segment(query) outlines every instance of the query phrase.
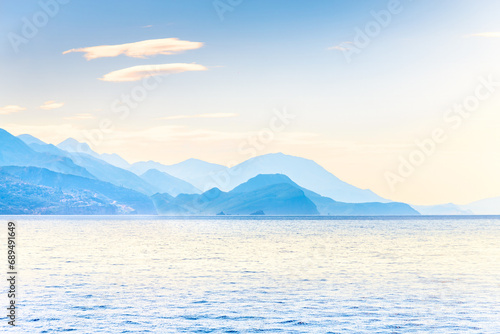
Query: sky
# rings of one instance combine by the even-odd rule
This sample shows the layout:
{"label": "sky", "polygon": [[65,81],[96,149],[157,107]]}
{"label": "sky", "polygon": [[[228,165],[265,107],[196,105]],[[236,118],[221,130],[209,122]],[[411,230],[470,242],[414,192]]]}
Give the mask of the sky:
{"label": "sky", "polygon": [[69,137],[88,142],[98,153],[117,153],[130,162],[154,160],[167,165],[194,158],[224,165],[233,165],[257,155],[278,152],[312,159],[343,180],[360,188],[369,188],[384,197],[414,204],[467,203],[485,198],[500,196],[500,44],[499,1],[392,1],[195,0],[136,1],[2,0],[0,6],[0,127],[16,135],[28,133],[54,145]]}

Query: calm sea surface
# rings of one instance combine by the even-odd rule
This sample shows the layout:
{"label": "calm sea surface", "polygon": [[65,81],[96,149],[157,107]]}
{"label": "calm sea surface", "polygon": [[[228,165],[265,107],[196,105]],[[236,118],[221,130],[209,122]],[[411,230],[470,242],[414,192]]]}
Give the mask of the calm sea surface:
{"label": "calm sea surface", "polygon": [[[500,221],[499,217],[458,219],[454,218],[309,220],[305,219],[199,219],[117,218],[17,217],[18,233],[18,327],[8,328],[3,309],[0,332],[25,333],[51,333],[69,331],[85,333],[426,333],[500,333]],[[7,306],[6,283],[2,285],[2,304]],[[4,222],[0,236],[5,240],[7,227]],[[3,240],[4,266],[6,272],[6,249]]]}

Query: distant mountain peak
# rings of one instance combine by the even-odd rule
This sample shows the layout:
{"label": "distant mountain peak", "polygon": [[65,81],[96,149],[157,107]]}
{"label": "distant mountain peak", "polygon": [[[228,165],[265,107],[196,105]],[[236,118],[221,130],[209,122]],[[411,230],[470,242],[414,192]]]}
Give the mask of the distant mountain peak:
{"label": "distant mountain peak", "polygon": [[194,158],[190,158],[183,161],[184,162],[206,162],[200,159]]}
{"label": "distant mountain peak", "polygon": [[222,193],[223,193],[219,188],[215,187],[213,188],[212,188],[203,193],[202,195],[209,198],[212,197],[217,197]]}
{"label": "distant mountain peak", "polygon": [[293,158],[310,161],[314,161],[313,160],[305,158],[292,155],[283,153],[284,152],[277,152],[273,153],[269,153],[253,157],[247,160],[256,160],[264,158],[274,157],[279,158]]}
{"label": "distant mountain peak", "polygon": [[276,173],[274,174],[260,174],[250,179],[246,182],[234,188],[231,192],[239,193],[240,192],[248,192],[278,184],[286,184],[291,185],[297,188],[301,188],[287,176],[283,174]]}
{"label": "distant mountain peak", "polygon": [[271,174],[260,174],[250,179],[249,181],[264,180],[281,180],[293,183],[293,181],[286,175],[279,173],[275,173]]}
{"label": "distant mountain peak", "polygon": [[183,161],[176,164],[170,165],[170,167],[181,166],[189,166],[193,165],[198,167],[199,166],[204,166],[208,167],[209,166],[213,166],[224,167],[224,166],[217,164],[208,162],[200,159],[194,158],[190,158],[188,159]]}
{"label": "distant mountain peak", "polygon": [[58,148],[71,153],[83,154],[87,154],[93,157],[104,161],[116,167],[128,170],[130,168],[130,164],[124,159],[116,153],[112,153],[110,154],[106,153],[100,154],[96,152],[86,143],[79,142],[75,139],[70,137],[65,140],[57,145]]}
{"label": "distant mountain peak", "polygon": [[142,176],[140,177],[147,175],[154,175],[165,174],[157,169],[153,168],[152,168],[148,170],[139,176]]}
{"label": "distant mountain peak", "polygon": [[39,139],[29,134],[23,134],[16,137],[22,140],[22,141],[28,145],[33,144],[45,145],[48,144]]}
{"label": "distant mountain peak", "polygon": [[277,173],[286,175],[297,184],[305,188],[324,196],[329,197],[337,201],[351,203],[374,202],[388,202],[388,201],[369,190],[358,188],[340,179],[336,176],[314,161],[309,159],[285,154],[281,152],[262,155],[251,158],[231,168],[229,172],[230,178],[223,190],[234,188],[259,174],[272,174]]}
{"label": "distant mountain peak", "polygon": [[161,193],[167,193],[172,196],[176,196],[183,193],[186,194],[196,194],[201,193],[201,191],[189,183],[185,181],[166,173],[154,168],[148,170],[144,173],[139,176],[152,185]]}
{"label": "distant mountain peak", "polygon": [[274,156],[281,157],[286,156],[293,157],[295,156],[290,155],[280,152],[274,152],[276,153],[272,153],[264,154],[256,157],[254,158],[269,156]]}
{"label": "distant mountain peak", "polygon": [[86,143],[82,143],[73,138],[70,137],[58,144],[57,147],[64,150],[68,152],[77,153],[83,153],[88,154],[94,156],[99,156],[99,154],[98,154],[92,150],[90,146]]}
{"label": "distant mountain peak", "polygon": [[70,137],[66,139],[57,145],[73,145],[81,143],[79,142],[75,139]]}
{"label": "distant mountain peak", "polygon": [[[19,138],[14,136],[0,128],[0,166],[29,166],[46,168],[56,172],[61,172],[67,174],[72,174],[92,178],[93,176],[84,168],[78,165],[64,155],[59,155],[48,144],[40,144],[36,142],[28,145],[21,138],[27,140],[32,140],[33,136],[22,136]],[[50,148],[47,150],[37,151],[42,147]],[[36,150],[31,146],[38,147]]]}

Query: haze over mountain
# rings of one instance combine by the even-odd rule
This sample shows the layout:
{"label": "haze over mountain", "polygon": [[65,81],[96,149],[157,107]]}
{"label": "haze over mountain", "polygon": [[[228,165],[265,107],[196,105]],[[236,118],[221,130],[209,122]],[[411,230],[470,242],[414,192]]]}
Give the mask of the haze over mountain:
{"label": "haze over mountain", "polygon": [[117,186],[123,187],[135,190],[144,194],[151,195],[157,192],[156,188],[135,174],[131,172],[112,165],[102,160],[83,153],[70,153],[70,157],[77,164],[85,168],[97,178],[103,181],[109,182]]}
{"label": "haze over mountain", "polygon": [[84,153],[90,155],[94,157],[102,160],[114,166],[124,169],[129,169],[131,166],[127,161],[117,154],[110,154],[106,153],[100,154],[92,150],[90,146],[86,143],[81,143],[76,140],[72,138],[68,138],[56,146],[68,152],[75,153]]}
{"label": "haze over mountain", "polygon": [[143,214],[156,214],[156,210],[150,198],[145,195],[135,191],[115,186],[109,183],[73,175],[58,173],[43,168],[9,166],[0,168],[0,213],[5,214],[128,214],[132,213]]}
{"label": "haze over mountain", "polygon": [[2,129],[0,129],[0,166],[7,166],[11,165],[20,166],[33,166],[45,168],[58,172],[77,175],[91,178],[93,177],[86,169],[79,166],[67,157],[55,155],[44,152],[36,152],[21,140]]}
{"label": "haze over mountain", "polygon": [[477,201],[466,205],[462,205],[461,207],[467,210],[469,210],[475,214],[482,215],[500,215],[500,197],[496,197],[492,198],[489,198]]}
{"label": "haze over mountain", "polygon": [[404,203],[391,202],[389,203],[371,202],[361,203],[346,203],[334,200],[330,198],[322,196],[312,191],[298,185],[287,176],[282,174],[260,174],[235,188],[230,192],[235,193],[248,192],[272,186],[278,184],[287,184],[303,191],[306,196],[313,201],[321,215],[418,215],[419,213],[408,205]]}
{"label": "haze over mountain", "polygon": [[48,144],[39,139],[29,134],[23,134],[16,137],[22,140],[22,141],[28,145],[33,144],[46,145]]}
{"label": "haze over mountain", "polygon": [[122,159],[128,166],[128,163],[116,154],[99,154],[93,151],[88,144],[79,142],[74,139],[70,138],[55,146],[50,144],[46,144],[34,137],[29,135],[22,135],[18,137],[27,142],[32,149],[38,152],[50,153],[56,156],[66,157],[70,158],[79,165],[90,171],[99,179],[120,186],[136,190],[145,194],[151,195],[157,192],[167,192],[172,195],[176,195],[181,192],[190,193],[201,193],[195,187],[184,181],[163,173],[155,174],[156,178],[152,179],[154,172],[149,173],[144,177],[140,177],[129,171],[115,166],[106,162],[101,158],[114,159],[119,163]]}
{"label": "haze over mountain", "polygon": [[324,196],[330,197],[340,201],[355,203],[370,202],[390,202],[369,190],[359,189],[341,180],[313,161],[280,153],[268,154],[252,158],[236,166],[230,168],[220,165],[209,163],[196,159],[189,159],[177,164],[168,166],[157,162],[139,162],[132,165],[131,170],[138,174],[148,169],[154,168],[186,181],[194,185],[199,189],[205,190],[216,187],[224,191],[228,191],[239,185],[260,174],[273,174],[278,173],[285,174],[302,187],[312,190]]}
{"label": "haze over mountain", "polygon": [[200,195],[189,195],[183,194],[174,198],[170,196],[154,195],[153,198],[159,214],[168,215],[181,215],[185,214],[198,215],[210,215],[221,214],[244,215],[258,214],[273,215],[318,215],[319,213],[315,205],[299,188],[287,183],[278,183],[263,187],[250,187],[246,191],[236,190],[228,192],[223,192],[216,187]]}
{"label": "haze over mountain", "polygon": [[425,206],[421,205],[410,205],[418,211],[423,215],[471,215],[475,213],[471,210],[466,208],[452,203],[437,205],[429,205]]}
{"label": "haze over mountain", "polygon": [[218,186],[218,185],[214,180],[213,176],[217,174],[228,170],[227,167],[220,165],[207,162],[197,159],[189,159],[179,163],[171,165],[164,165],[160,163],[152,161],[135,163],[131,166],[130,170],[139,175],[151,169],[155,169],[185,181],[191,184],[200,190],[205,191]]}
{"label": "haze over mountain", "polygon": [[321,195],[326,196],[338,201],[354,203],[371,202],[390,202],[387,200],[377,195],[370,190],[361,189],[351,185],[341,180],[313,161],[280,153],[268,154],[252,158],[230,169],[228,180],[223,188],[232,188],[245,181],[260,174],[273,174],[278,173],[286,175],[297,184]]}
{"label": "haze over mountain", "polygon": [[[52,157],[59,159],[66,159],[83,171],[83,172],[76,173],[67,169],[58,169],[52,168],[46,164],[36,165],[30,162],[24,165],[16,164],[11,165],[44,167],[54,171],[83,176],[96,178],[102,181],[109,182],[117,186],[123,187],[135,190],[148,195],[154,194],[157,190],[156,188],[131,172],[112,165],[94,156],[93,152],[87,144],[78,142],[73,139],[67,140],[57,146],[33,140],[34,137],[22,136],[22,138],[30,142],[29,148],[39,154],[51,154]],[[81,153],[85,151],[90,153]],[[17,137],[16,140],[21,141]]]}
{"label": "haze over mountain", "polygon": [[200,215],[221,213],[239,215],[246,215],[258,213],[269,215],[389,215],[418,215],[419,213],[406,204],[402,203],[349,203],[337,202],[331,199],[317,194],[299,186],[285,175],[279,174],[265,175],[261,174],[251,179],[228,192],[223,192],[216,187],[200,195],[180,195],[175,197],[159,194],[152,196],[159,214],[170,215],[196,214]]}
{"label": "haze over mountain", "polygon": [[[141,201],[147,203],[150,195],[163,214],[215,214],[223,211],[228,214],[310,214],[333,215],[412,215],[420,213],[429,214],[499,214],[500,198],[488,199],[462,206],[452,204],[432,206],[410,206],[403,203],[389,202],[370,191],[357,188],[342,181],[313,161],[278,153],[255,157],[231,168],[194,159],[189,159],[180,163],[168,166],[152,161],[129,164],[117,154],[98,154],[87,145],[70,138],[55,146],[44,142],[28,134],[15,137],[0,128],[0,166],[36,167],[44,170],[46,174],[30,169],[25,171],[4,169],[2,173],[4,182],[2,192],[5,203],[13,203],[11,199],[15,198],[22,203],[32,202],[33,213],[64,212],[63,206],[56,204],[65,202],[75,207],[75,213],[87,210],[81,202],[88,201],[88,212],[139,212],[129,204],[121,204],[111,196],[107,196],[103,189],[107,187],[115,187],[121,191],[133,191],[142,193]],[[67,176],[81,177],[78,187],[72,190],[59,185],[42,182],[43,178],[33,179],[33,175],[37,173],[50,179],[48,171]],[[39,196],[46,189],[48,196],[45,200]],[[13,206],[9,206],[16,212],[27,212]],[[9,191],[7,185],[11,186],[17,191]],[[86,181],[89,185],[88,190],[83,186]],[[98,190],[95,182],[102,182]],[[75,185],[75,178],[69,183]],[[20,200],[24,195],[26,201]]]}
{"label": "haze over mountain", "polygon": [[155,169],[151,169],[141,175],[141,178],[155,187],[159,193],[167,193],[172,196],[176,196],[181,193],[188,194],[197,194],[201,193],[201,191],[189,183],[187,182]]}

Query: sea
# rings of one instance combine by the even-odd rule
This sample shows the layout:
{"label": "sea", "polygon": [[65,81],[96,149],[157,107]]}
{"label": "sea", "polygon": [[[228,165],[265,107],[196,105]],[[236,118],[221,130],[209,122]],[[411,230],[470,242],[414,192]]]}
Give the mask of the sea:
{"label": "sea", "polygon": [[65,332],[92,333],[500,333],[500,217],[491,216],[351,217],[198,217],[184,218],[115,216],[111,217],[26,216],[4,217],[0,235],[3,240],[4,274],[7,279],[7,221],[16,223],[16,326],[7,325],[7,281],[0,285],[2,306],[0,333],[54,333]]}

